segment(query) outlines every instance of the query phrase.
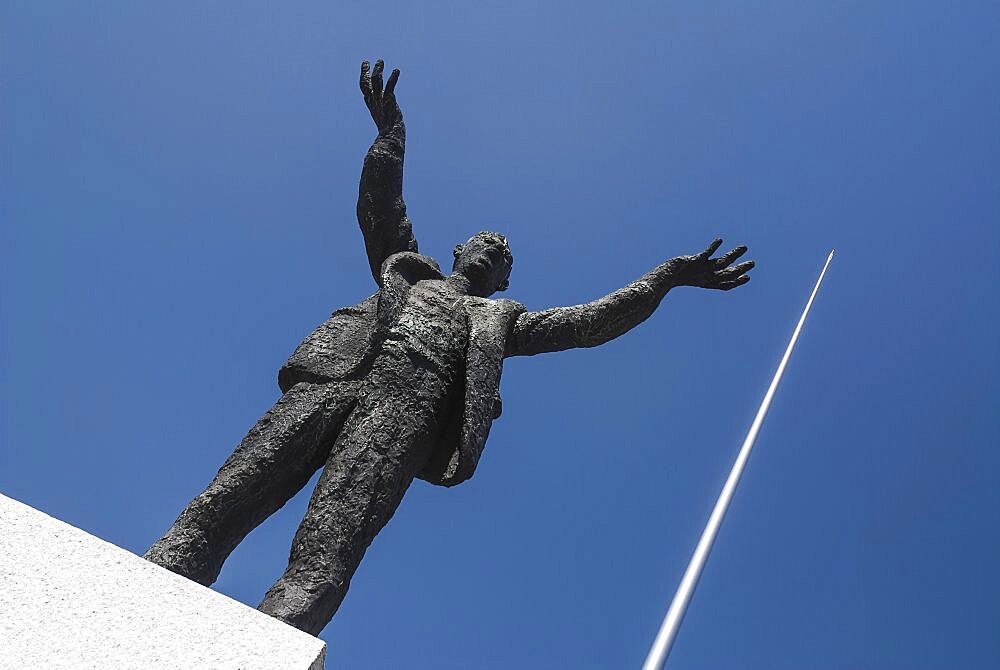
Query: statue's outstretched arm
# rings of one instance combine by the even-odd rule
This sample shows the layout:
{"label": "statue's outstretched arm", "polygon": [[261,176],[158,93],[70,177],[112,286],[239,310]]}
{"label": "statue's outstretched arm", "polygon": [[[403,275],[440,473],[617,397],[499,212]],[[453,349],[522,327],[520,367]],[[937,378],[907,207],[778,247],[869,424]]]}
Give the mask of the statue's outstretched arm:
{"label": "statue's outstretched arm", "polygon": [[739,246],[718,259],[710,258],[723,242],[717,239],[703,252],[694,256],[681,256],[665,262],[630,284],[602,298],[586,304],[524,313],[518,318],[506,352],[507,356],[531,355],[580,347],[594,347],[616,338],[632,329],[650,316],[670,289],[677,286],[693,286],[724,290],[729,290],[746,283],[750,277],[746,274],[754,265],[753,260],[730,267],[734,261],[746,252],[746,246]]}
{"label": "statue's outstretched arm", "polygon": [[358,221],[365,239],[365,245],[373,277],[379,282],[382,263],[388,256],[401,251],[418,251],[402,195],[403,167],[405,143],[405,127],[402,114],[394,94],[394,89],[400,73],[398,69],[392,71],[383,89],[383,60],[378,60],[370,72],[368,61],[362,62],[360,84],[366,105],[378,129],[378,135],[365,157],[360,183],[357,210]]}

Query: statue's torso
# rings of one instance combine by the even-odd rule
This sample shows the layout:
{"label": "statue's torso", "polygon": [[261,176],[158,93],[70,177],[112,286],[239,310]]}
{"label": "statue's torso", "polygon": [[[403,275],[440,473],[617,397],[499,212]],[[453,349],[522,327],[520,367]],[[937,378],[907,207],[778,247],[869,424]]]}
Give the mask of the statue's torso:
{"label": "statue's torso", "polygon": [[398,315],[385,334],[376,360],[386,357],[406,357],[416,366],[438,377],[447,385],[459,380],[464,369],[465,353],[468,336],[468,326],[464,305],[467,297],[454,289],[448,282],[441,280],[423,280],[418,282],[407,292]]}
{"label": "statue's torso", "polygon": [[370,391],[375,387],[392,389],[401,414],[430,411],[437,425],[427,434],[439,434],[440,441],[429,464],[418,476],[433,483],[450,487],[471,477],[486,441],[492,421],[500,414],[499,385],[507,337],[524,306],[510,300],[490,300],[460,294],[441,274],[433,260],[407,251],[393,256],[384,265],[380,291],[356,305],[338,310],[298,346],[279,374],[279,385],[284,392],[299,382],[330,383],[345,380],[364,380]]}

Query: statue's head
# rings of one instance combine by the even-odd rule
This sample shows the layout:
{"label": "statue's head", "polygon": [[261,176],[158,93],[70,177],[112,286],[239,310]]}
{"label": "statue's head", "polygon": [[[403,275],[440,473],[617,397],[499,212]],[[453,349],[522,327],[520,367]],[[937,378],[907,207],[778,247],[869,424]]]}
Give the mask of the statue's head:
{"label": "statue's head", "polygon": [[453,266],[453,271],[462,275],[470,281],[472,293],[482,297],[487,297],[498,291],[504,291],[508,286],[508,279],[512,268],[513,258],[504,236],[493,232],[485,231],[476,234],[464,244],[456,245],[454,252],[455,260]]}

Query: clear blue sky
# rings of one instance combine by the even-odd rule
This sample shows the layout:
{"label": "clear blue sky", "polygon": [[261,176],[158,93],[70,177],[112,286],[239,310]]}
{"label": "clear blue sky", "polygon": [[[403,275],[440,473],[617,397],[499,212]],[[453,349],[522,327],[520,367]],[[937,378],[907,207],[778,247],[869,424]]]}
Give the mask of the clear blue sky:
{"label": "clear blue sky", "polygon": [[[585,302],[619,287],[670,256],[699,251],[715,236],[749,245],[758,266],[749,285],[729,293],[677,289],[639,329],[599,349],[511,360],[504,371],[504,409],[474,480],[448,491],[417,482],[369,552],[338,615],[325,631],[331,668],[635,668],[639,666],[828,249],[839,250],[680,634],[670,668],[995,668],[1000,666],[1000,522],[998,249],[1000,245],[1000,7],[994,2],[723,2],[499,3],[103,3],[5,2],[0,7],[0,491],[139,554],[156,539],[278,395],[274,375],[294,346],[334,308],[355,303],[373,290],[354,211],[362,157],[375,133],[355,83],[360,60],[380,58],[403,71],[397,90],[409,129],[405,194],[422,250],[448,262],[453,244],[484,228],[506,233],[516,258],[508,294],[534,309]],[[232,556],[215,588],[253,606],[280,573],[306,498],[301,495],[252,535]]]}

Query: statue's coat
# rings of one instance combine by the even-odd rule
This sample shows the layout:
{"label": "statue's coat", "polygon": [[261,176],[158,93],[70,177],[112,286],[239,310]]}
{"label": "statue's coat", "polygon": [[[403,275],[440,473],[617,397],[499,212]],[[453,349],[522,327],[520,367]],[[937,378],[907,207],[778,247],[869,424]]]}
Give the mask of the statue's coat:
{"label": "statue's coat", "polygon": [[[413,252],[400,252],[389,257],[382,266],[379,291],[358,304],[336,311],[298,346],[279,372],[278,385],[284,393],[299,382],[326,383],[363,378],[381,345],[383,335],[395,322],[409,289],[420,280],[445,280],[439,267],[432,258]],[[452,486],[472,477],[486,442],[493,420],[500,416],[501,402],[499,389],[505,351],[518,316],[526,311],[524,306],[513,300],[493,300],[469,296],[462,300],[470,335],[465,355],[463,400],[460,412],[449,418],[445,430],[426,467],[417,476],[433,484]]]}

